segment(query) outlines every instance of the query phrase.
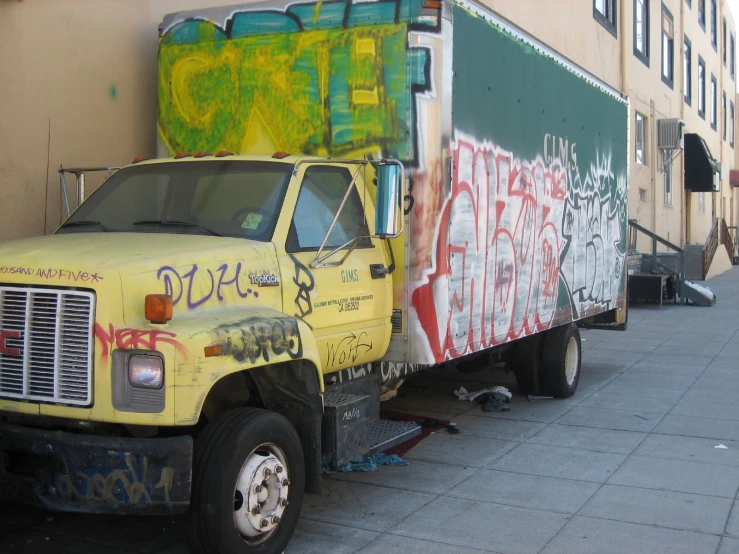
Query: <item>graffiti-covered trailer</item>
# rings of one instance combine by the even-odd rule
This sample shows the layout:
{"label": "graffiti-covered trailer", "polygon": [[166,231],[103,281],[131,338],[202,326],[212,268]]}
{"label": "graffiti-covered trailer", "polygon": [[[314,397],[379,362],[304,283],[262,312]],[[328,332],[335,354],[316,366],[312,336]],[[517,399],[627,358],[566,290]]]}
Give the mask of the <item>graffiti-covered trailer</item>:
{"label": "graffiti-covered trailer", "polygon": [[410,177],[404,202],[406,233],[392,244],[396,256],[405,261],[394,274],[394,334],[382,376],[397,377],[420,366],[435,364],[520,339],[572,321],[624,322],[627,203],[627,104],[622,95],[475,3],[401,0],[380,2],[267,4],[174,14],[163,21],[159,63],[159,135],[164,154],[223,150],[266,155],[281,150],[322,156],[392,158],[403,160]]}
{"label": "graffiti-covered trailer", "polygon": [[405,374],[432,366],[464,364],[474,370],[507,361],[522,390],[566,397],[575,392],[581,368],[579,326],[619,327],[625,323],[625,286],[627,105],[620,95],[474,3],[412,0],[366,2],[271,3],[185,12],[166,17],[160,28],[158,81],[161,158],[137,162],[116,172],[50,236],[0,243],[0,498],[61,510],[130,514],[187,512],[185,532],[193,552],[283,552],[298,521],[304,492],[320,492],[322,470],[389,447],[420,433],[416,424],[380,420],[380,387],[397,385]]}

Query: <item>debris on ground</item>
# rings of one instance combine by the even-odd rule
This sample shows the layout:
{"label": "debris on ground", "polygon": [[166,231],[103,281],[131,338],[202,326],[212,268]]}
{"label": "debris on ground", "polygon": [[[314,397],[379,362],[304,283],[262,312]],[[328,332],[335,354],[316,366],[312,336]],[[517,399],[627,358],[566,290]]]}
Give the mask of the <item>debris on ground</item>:
{"label": "debris on ground", "polygon": [[719,445],[714,446],[714,448],[719,449],[728,449],[728,447],[723,444],[719,444]]}
{"label": "debris on ground", "polygon": [[541,400],[547,400],[555,398],[552,396],[550,396],[532,395],[528,395],[528,400],[532,401]]}
{"label": "debris on ground", "polygon": [[483,412],[505,412],[510,411],[510,407],[506,404],[508,401],[510,399],[501,393],[492,392],[487,394],[487,399],[482,408]]}
{"label": "debris on ground", "polygon": [[715,296],[712,290],[708,288],[691,281],[687,280],[684,282],[689,286],[701,293],[704,296],[710,300],[712,300]]}
{"label": "debris on ground", "polygon": [[455,391],[454,392],[458,399],[463,400],[473,401],[484,395],[488,395],[492,393],[497,393],[505,396],[507,400],[511,400],[512,395],[506,387],[500,386],[491,387],[472,392],[468,392],[464,387],[460,387],[460,389]]}
{"label": "debris on ground", "polygon": [[428,418],[416,422],[419,426],[423,427],[442,428],[446,428],[450,434],[459,434],[459,430],[454,422],[453,424],[447,420],[441,420],[433,418]]}
{"label": "debris on ground", "polygon": [[322,471],[325,474],[330,474],[344,472],[351,472],[355,471],[364,472],[373,472],[377,470],[379,466],[385,465],[392,466],[408,466],[410,464],[395,454],[388,455],[383,453],[379,453],[372,456],[366,456],[358,458],[349,462],[343,463],[336,468],[332,468],[330,460],[326,459],[323,460]]}

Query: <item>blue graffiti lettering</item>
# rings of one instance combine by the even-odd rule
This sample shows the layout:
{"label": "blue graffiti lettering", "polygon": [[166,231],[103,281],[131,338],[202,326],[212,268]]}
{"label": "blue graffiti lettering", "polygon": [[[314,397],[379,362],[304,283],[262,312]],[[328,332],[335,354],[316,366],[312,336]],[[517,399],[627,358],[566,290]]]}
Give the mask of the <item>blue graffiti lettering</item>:
{"label": "blue graffiti lettering", "polygon": [[172,266],[162,266],[157,273],[157,279],[164,282],[165,294],[172,296],[175,307],[185,295],[188,309],[194,309],[208,302],[214,295],[220,303],[225,299],[222,290],[233,290],[240,298],[245,299],[251,296],[258,298],[259,293],[248,287],[242,287],[242,278],[244,283],[248,283],[248,274],[242,272],[242,263],[238,262],[235,266],[224,263],[215,270],[216,276],[212,270],[194,265],[186,272],[182,273]]}

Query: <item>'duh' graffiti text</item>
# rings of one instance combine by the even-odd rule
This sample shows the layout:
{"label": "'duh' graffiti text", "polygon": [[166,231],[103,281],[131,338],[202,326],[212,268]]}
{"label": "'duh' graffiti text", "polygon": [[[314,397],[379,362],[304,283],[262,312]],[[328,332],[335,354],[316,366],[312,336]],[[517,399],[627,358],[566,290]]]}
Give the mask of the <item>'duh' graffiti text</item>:
{"label": "'duh' graffiti text", "polygon": [[[595,169],[583,181],[555,159],[548,164],[540,156],[529,162],[519,161],[511,154],[490,143],[477,144],[473,139],[458,137],[454,148],[452,192],[443,207],[437,230],[434,266],[414,292],[412,302],[426,335],[432,356],[438,361],[502,343],[546,329],[551,325],[558,307],[570,306],[576,319],[583,302],[609,303],[618,291],[623,253],[618,251],[620,236],[619,208],[592,183],[591,177],[602,175]],[[570,299],[559,299],[560,275],[573,295]]]}
{"label": "'duh' graffiti text", "polygon": [[172,297],[175,307],[183,300],[189,309],[195,309],[214,298],[219,302],[223,302],[227,293],[245,300],[250,296],[258,299],[259,293],[249,286],[251,281],[247,271],[242,270],[242,263],[232,264],[225,263],[221,265],[214,271],[194,265],[188,267],[184,269],[167,266],[161,267],[157,273],[157,278],[164,283],[164,293]]}

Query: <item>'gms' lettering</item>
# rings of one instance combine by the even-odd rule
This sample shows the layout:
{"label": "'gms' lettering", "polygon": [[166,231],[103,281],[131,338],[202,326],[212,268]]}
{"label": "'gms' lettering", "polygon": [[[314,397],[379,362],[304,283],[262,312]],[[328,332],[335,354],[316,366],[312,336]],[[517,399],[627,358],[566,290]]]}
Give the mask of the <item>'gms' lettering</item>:
{"label": "'gms' lettering", "polygon": [[352,270],[341,270],[341,278],[343,283],[359,282],[358,270],[356,268]]}
{"label": "'gms' lettering", "polygon": [[576,142],[570,144],[568,139],[564,137],[558,137],[548,133],[544,135],[544,160],[546,164],[551,164],[554,160],[559,159],[564,168],[573,171],[577,171],[577,165]]}

